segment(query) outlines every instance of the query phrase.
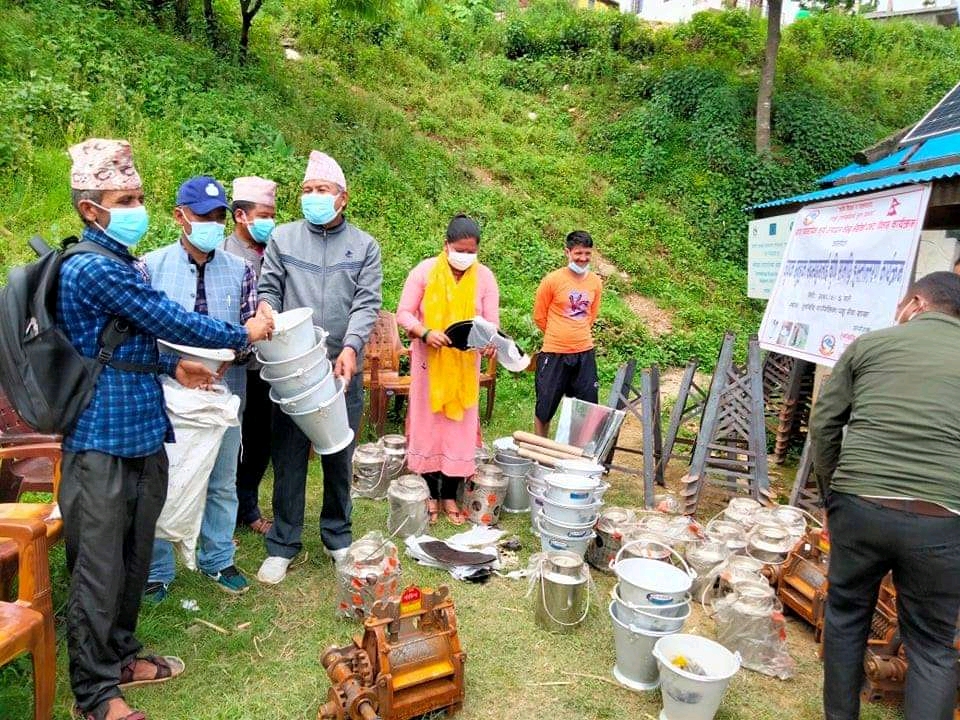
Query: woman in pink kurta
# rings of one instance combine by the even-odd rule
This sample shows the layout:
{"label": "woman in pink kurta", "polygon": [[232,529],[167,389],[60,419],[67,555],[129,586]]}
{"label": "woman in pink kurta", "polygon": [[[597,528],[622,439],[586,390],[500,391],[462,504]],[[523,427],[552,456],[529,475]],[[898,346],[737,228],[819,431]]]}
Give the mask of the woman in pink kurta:
{"label": "woman in pink kurta", "polygon": [[[428,294],[428,282],[438,282],[437,277],[449,269],[450,276],[441,276],[442,280],[458,284],[462,282],[465,272],[474,270],[476,285],[472,313],[452,320],[467,320],[478,314],[495,325],[499,326],[499,290],[493,274],[487,267],[477,262],[480,231],[475,221],[460,214],[449,223],[443,252],[439,256],[422,261],[408,274],[397,310],[397,320],[411,338],[411,382],[406,427],[408,468],[426,478],[432,497],[428,504],[431,521],[435,521],[439,511],[438,502],[442,502],[445,514],[455,524],[462,524],[463,517],[455,501],[459,482],[475,473],[475,451],[480,443],[478,392],[470,392],[457,421],[441,411],[434,413],[431,402],[431,377],[428,368],[428,348],[442,348],[450,344],[443,327],[431,328],[424,322],[428,314],[425,298]],[[481,352],[472,350],[475,371],[479,381]],[[444,263],[446,267],[437,268],[437,263]]]}

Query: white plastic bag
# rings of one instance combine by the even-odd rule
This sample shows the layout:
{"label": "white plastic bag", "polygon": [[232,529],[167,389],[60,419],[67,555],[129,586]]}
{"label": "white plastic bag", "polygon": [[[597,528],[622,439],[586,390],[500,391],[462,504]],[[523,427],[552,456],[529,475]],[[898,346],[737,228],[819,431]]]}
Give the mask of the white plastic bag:
{"label": "white plastic bag", "polygon": [[482,349],[491,343],[496,347],[497,360],[510,371],[519,372],[526,370],[530,363],[530,357],[522,352],[513,340],[499,331],[496,327],[481,316],[475,316],[472,320],[473,324],[468,337],[467,343],[470,348]]}
{"label": "white plastic bag", "polygon": [[162,377],[162,383],[168,415],[176,435],[176,442],[165,445],[169,462],[169,474],[167,498],[156,525],[156,538],[173,542],[181,553],[188,568],[196,569],[195,552],[204,510],[209,477],[217,457],[222,439],[228,427],[239,425],[240,398],[232,393],[224,386],[219,385],[208,391],[187,388],[168,377]]}

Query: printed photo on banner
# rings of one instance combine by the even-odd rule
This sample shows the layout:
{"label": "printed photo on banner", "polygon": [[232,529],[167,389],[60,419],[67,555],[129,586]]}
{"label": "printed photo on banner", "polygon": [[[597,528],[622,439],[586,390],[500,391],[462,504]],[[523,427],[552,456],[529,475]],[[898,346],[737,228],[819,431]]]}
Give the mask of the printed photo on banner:
{"label": "printed photo on banner", "polygon": [[832,366],[850,343],[861,334],[894,324],[896,306],[911,279],[930,191],[930,185],[915,185],[866,195],[843,198],[804,207],[797,213],[760,328],[760,345],[766,349]]}

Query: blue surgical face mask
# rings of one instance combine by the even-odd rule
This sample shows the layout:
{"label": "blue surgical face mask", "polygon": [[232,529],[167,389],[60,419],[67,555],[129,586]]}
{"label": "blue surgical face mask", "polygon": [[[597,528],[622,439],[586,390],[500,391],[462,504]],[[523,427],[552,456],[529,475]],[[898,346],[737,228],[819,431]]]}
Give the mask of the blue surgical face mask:
{"label": "blue surgical face mask", "polygon": [[271,218],[256,218],[252,221],[244,223],[253,239],[260,244],[266,244],[276,226],[275,220]]}
{"label": "blue surgical face mask", "polygon": [[309,193],[301,196],[301,206],[304,217],[309,223],[316,225],[326,225],[335,219],[338,213],[335,207],[336,196],[328,193]]}
{"label": "blue surgical face mask", "polygon": [[571,261],[568,265],[568,268],[575,273],[579,275],[582,275],[588,272],[589,268],[589,263],[584,265],[580,265]]}
{"label": "blue surgical face mask", "polygon": [[135,245],[147,231],[149,224],[149,218],[145,207],[141,205],[136,207],[128,208],[122,207],[106,208],[96,203],[91,203],[97,207],[110,213],[110,218],[106,227],[98,226],[107,236],[127,247]]}
{"label": "blue surgical face mask", "polygon": [[214,250],[222,243],[224,238],[225,227],[224,223],[195,221],[191,223],[191,231],[187,236],[190,243],[195,247],[202,252],[208,253]]}

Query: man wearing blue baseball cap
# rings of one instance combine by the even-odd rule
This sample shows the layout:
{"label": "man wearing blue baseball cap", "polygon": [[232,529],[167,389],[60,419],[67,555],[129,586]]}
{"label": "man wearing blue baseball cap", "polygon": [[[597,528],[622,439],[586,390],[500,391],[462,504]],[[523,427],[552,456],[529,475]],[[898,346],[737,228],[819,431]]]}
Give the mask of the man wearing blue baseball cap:
{"label": "man wearing blue baseball cap", "polygon": [[[229,322],[242,323],[257,314],[256,276],[252,268],[242,259],[222,249],[226,215],[229,208],[224,187],[212,177],[198,176],[185,181],[178,190],[173,216],[182,231],[178,241],[144,256],[154,288],[161,290],[185,308]],[[223,590],[232,594],[241,594],[249,588],[247,581],[234,565],[235,546],[232,541],[237,515],[236,473],[241,434],[238,424],[226,430],[209,479],[196,559],[198,568]],[[145,595],[156,603],[164,598],[175,574],[174,551],[170,541],[157,539],[154,544],[153,556]],[[222,377],[231,391],[241,398],[240,414],[242,415],[246,381],[244,362],[250,353],[239,353],[237,361],[223,371]]]}

